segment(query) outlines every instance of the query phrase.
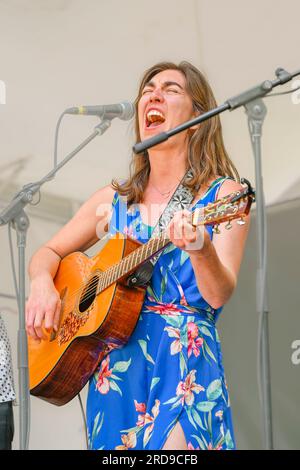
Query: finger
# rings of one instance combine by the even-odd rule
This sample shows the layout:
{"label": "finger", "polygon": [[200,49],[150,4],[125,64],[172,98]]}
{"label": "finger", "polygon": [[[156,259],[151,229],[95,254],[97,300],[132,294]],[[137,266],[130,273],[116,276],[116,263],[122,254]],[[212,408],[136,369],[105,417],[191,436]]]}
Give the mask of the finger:
{"label": "finger", "polygon": [[183,210],[176,211],[174,215],[174,218],[180,218],[178,219],[183,218],[190,217],[191,213],[191,212],[185,209],[181,209]]}
{"label": "finger", "polygon": [[188,219],[188,220],[190,219],[192,214],[191,211],[190,211],[186,209],[185,209],[181,211],[183,212],[182,213],[183,217]]}
{"label": "finger", "polygon": [[45,314],[44,315],[44,311],[40,310],[39,310],[36,315],[34,321],[34,325],[33,325],[35,332],[36,336],[40,339],[46,340],[46,336],[44,335],[42,327]]}
{"label": "finger", "polygon": [[203,248],[204,242],[204,227],[197,227],[195,231],[193,230],[193,226],[191,225],[186,229],[187,231],[186,240],[187,244],[186,248],[191,251],[196,250],[200,250]]}
{"label": "finger", "polygon": [[174,239],[174,233],[175,229],[174,225],[174,221],[171,221],[167,228],[167,232],[170,239],[172,242]]}
{"label": "finger", "polygon": [[59,323],[61,311],[61,300],[59,299],[57,303],[54,315],[54,329],[57,333],[58,329]]}
{"label": "finger", "polygon": [[184,222],[182,218],[180,218],[174,221],[174,239],[178,242],[182,241],[184,237],[184,233],[183,230],[184,226]]}
{"label": "finger", "polygon": [[171,240],[174,245],[179,248],[182,249],[184,248],[185,244],[182,237],[182,231],[178,226],[174,225],[171,230]]}
{"label": "finger", "polygon": [[180,248],[184,247],[185,241],[185,237],[184,228],[186,223],[186,217],[183,212],[184,211],[179,211],[174,218],[170,227],[170,232],[172,239],[172,241],[176,246]]}
{"label": "finger", "polygon": [[183,223],[182,228],[183,234],[183,238],[185,242],[190,243],[195,242],[197,238],[197,234],[196,233],[193,229],[193,227],[186,219]]}
{"label": "finger", "polygon": [[44,326],[47,331],[49,331],[53,328],[54,322],[53,320],[55,311],[54,308],[52,308],[47,310],[46,309],[44,320]]}
{"label": "finger", "polygon": [[35,332],[34,328],[35,310],[28,307],[27,313],[26,326],[26,330],[29,336],[30,335],[33,339],[37,340],[39,339]]}
{"label": "finger", "polygon": [[176,226],[177,226],[179,222],[188,217],[189,213],[190,212],[185,210],[176,211],[173,217],[169,223],[166,230],[170,230],[171,227]]}

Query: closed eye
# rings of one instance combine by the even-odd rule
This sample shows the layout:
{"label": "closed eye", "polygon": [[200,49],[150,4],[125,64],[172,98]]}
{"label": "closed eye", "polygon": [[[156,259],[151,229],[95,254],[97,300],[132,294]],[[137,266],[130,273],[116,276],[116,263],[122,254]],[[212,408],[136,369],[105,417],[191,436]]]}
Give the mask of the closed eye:
{"label": "closed eye", "polygon": [[146,89],[142,91],[142,95],[146,94],[147,93],[152,92],[152,90],[150,89]]}

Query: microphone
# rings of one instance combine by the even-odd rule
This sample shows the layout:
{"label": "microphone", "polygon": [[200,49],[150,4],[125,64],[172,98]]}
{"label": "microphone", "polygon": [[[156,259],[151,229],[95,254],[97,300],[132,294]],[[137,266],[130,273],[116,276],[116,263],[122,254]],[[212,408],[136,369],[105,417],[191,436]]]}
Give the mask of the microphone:
{"label": "microphone", "polygon": [[120,118],[122,120],[129,120],[133,117],[135,112],[134,106],[131,102],[125,101],[117,104],[103,105],[82,106],[69,108],[64,112],[67,114],[96,115],[103,119],[112,119],[116,117]]}

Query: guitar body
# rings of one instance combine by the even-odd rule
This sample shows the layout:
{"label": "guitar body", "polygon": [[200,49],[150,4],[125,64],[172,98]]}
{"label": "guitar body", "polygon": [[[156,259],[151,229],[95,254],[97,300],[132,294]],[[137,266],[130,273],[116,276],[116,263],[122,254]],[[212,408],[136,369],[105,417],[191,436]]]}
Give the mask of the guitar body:
{"label": "guitar body", "polygon": [[62,304],[58,331],[46,335],[49,338],[38,343],[28,336],[29,370],[30,390],[31,394],[57,405],[63,405],[70,401],[85,385],[103,358],[111,349],[122,347],[129,339],[137,323],[145,295],[145,287],[130,288],[126,286],[125,279],[120,279],[96,295],[97,276],[141,245],[140,243],[118,233],[114,238],[111,238],[97,255],[91,258],[79,252],[72,253],[64,258],[61,262],[54,281],[55,286],[61,296]]}

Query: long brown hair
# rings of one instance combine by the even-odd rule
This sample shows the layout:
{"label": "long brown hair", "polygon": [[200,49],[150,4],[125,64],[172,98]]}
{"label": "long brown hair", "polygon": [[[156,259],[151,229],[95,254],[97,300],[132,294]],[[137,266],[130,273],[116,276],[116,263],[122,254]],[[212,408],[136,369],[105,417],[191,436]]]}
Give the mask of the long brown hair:
{"label": "long brown hair", "polygon": [[[199,187],[218,175],[223,176],[229,176],[240,182],[238,171],[226,152],[223,140],[221,124],[219,114],[205,121],[190,135],[188,145],[188,155],[187,168],[192,169],[192,177],[185,183],[195,196]],[[148,69],[144,74],[141,81],[137,97],[134,102],[135,108],[135,129],[136,143],[141,141],[139,129],[138,114],[138,103],[145,85],[157,74],[166,70],[176,70],[181,72],[186,80],[186,89],[192,99],[194,110],[202,114],[218,106],[211,88],[205,77],[198,69],[188,62],[182,61],[179,65],[169,62],[161,62]],[[112,180],[112,186],[122,196],[126,196],[128,205],[142,202],[150,171],[150,163],[148,153],[142,154],[133,154],[130,166],[130,177],[124,182],[120,183],[116,180]]]}

